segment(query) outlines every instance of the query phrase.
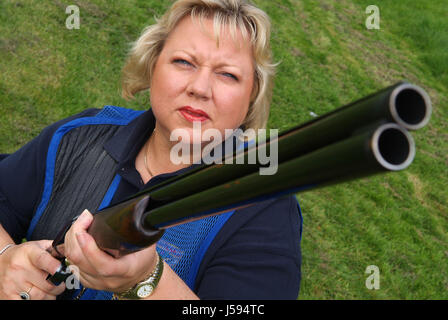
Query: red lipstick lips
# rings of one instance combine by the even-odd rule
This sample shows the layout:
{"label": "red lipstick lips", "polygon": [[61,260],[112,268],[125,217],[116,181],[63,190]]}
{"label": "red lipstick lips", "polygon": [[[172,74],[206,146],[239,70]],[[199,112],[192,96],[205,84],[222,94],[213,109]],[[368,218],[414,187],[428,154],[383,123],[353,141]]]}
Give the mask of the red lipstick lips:
{"label": "red lipstick lips", "polygon": [[187,120],[191,122],[196,121],[201,121],[201,122],[209,119],[209,117],[207,113],[201,110],[195,109],[189,106],[185,106],[179,109],[179,110],[183,117]]}

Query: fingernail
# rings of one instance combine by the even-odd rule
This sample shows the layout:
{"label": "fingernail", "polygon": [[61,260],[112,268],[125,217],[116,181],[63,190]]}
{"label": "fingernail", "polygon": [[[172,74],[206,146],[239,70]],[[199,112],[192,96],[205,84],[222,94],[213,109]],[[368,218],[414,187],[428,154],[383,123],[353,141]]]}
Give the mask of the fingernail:
{"label": "fingernail", "polygon": [[84,210],[80,216],[81,217],[84,219],[87,217],[88,217],[89,212],[86,208],[86,210]]}

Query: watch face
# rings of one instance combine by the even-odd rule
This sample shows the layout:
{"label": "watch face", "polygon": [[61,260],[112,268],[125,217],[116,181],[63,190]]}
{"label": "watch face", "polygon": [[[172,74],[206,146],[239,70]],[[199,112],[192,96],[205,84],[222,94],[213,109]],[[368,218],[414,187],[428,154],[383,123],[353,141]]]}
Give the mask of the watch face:
{"label": "watch face", "polygon": [[137,296],[140,298],[145,298],[152,294],[153,288],[153,286],[149,284],[144,284],[139,287],[138,286],[137,292]]}

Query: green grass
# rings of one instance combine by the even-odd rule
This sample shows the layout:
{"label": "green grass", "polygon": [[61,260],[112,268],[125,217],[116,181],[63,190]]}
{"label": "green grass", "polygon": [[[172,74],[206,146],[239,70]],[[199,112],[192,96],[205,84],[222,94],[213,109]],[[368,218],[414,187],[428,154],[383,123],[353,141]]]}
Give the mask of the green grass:
{"label": "green grass", "polygon": [[[257,4],[268,12],[273,22],[272,43],[275,59],[281,62],[278,70],[269,127],[282,130],[311,119],[310,112],[321,114],[403,79],[421,86],[430,94],[434,107],[432,120],[428,126],[413,134],[418,149],[414,163],[403,172],[377,176],[298,195],[304,218],[302,283],[300,299],[448,299],[448,291],[448,115],[448,7],[445,0],[425,1],[377,1],[381,19],[379,30],[367,30],[365,24],[367,4],[376,4],[366,0],[341,1],[256,0]],[[135,101],[129,102],[120,97],[120,71],[130,42],[136,39],[143,28],[154,21],[154,14],[160,15],[169,5],[169,1],[143,0],[117,1],[53,0],[37,1],[2,0],[0,6],[0,153],[12,152],[37,135],[46,125],[87,108],[111,104],[138,109],[148,108],[148,94],[141,94]],[[81,9],[81,29],[68,31],[65,26],[65,6],[76,3]],[[380,268],[380,290],[367,290],[365,268],[374,264]]]}

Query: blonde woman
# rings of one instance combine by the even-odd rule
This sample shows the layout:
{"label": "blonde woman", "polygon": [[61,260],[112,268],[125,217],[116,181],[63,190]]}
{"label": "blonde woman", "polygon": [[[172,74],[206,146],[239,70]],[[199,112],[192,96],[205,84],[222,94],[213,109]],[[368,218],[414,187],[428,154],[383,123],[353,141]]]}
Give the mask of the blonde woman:
{"label": "blonde woman", "polygon": [[[185,299],[296,299],[300,283],[300,250],[301,216],[295,197],[291,196],[261,202],[250,207],[199,220],[168,229],[158,243],[144,250],[115,259],[99,249],[94,240],[86,231],[92,220],[91,212],[124,199],[134,193],[191,169],[195,165],[172,163],[169,150],[180,141],[171,141],[170,136],[175,129],[182,129],[193,142],[193,123],[201,123],[201,130],[214,129],[224,134],[226,129],[263,129],[268,119],[274,69],[269,45],[270,33],[269,17],[261,10],[244,0],[178,0],[155,25],[147,27],[133,46],[123,70],[123,95],[131,99],[137,92],[149,90],[151,108],[144,112],[109,106],[99,109],[91,109],[47,127],[38,137],[0,162],[0,298],[7,299]],[[45,280],[48,274],[54,274],[60,263],[45,251],[63,224],[83,212],[65,236],[65,254],[69,262],[79,270],[80,288],[69,289],[65,283],[55,286]],[[202,148],[211,142],[199,141]],[[25,235],[28,241],[18,244]]]}

